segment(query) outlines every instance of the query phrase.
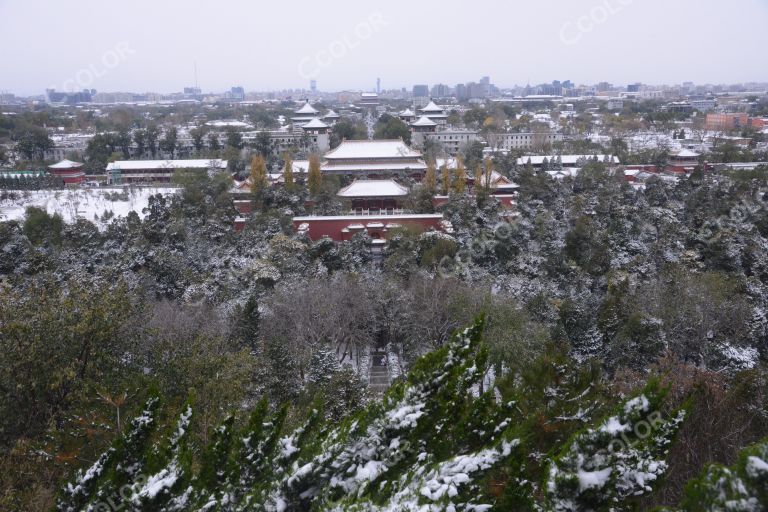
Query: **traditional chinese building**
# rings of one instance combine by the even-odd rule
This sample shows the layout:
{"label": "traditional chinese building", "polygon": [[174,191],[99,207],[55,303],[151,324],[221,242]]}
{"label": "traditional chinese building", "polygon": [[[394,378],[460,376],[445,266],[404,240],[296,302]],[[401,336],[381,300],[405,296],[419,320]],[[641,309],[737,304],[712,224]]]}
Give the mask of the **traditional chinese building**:
{"label": "traditional chinese building", "polygon": [[322,153],[329,149],[330,145],[329,126],[318,118],[314,118],[302,125],[302,129],[309,137],[313,146]]}
{"label": "traditional chinese building", "polygon": [[360,96],[360,100],[357,102],[358,106],[366,108],[374,108],[380,104],[378,94],[375,92],[363,92]]}
{"label": "traditional chinese building", "polygon": [[339,146],[325,154],[321,169],[324,174],[337,175],[344,175],[374,179],[391,177],[395,176],[420,178],[426,170],[426,165],[420,152],[411,148],[400,139],[392,140],[344,140]]}
{"label": "traditional chinese building", "polygon": [[403,214],[401,215],[372,215],[368,216],[354,215],[328,216],[308,216],[294,217],[293,224],[297,232],[307,234],[311,240],[316,240],[326,237],[338,242],[350,240],[357,233],[366,232],[377,243],[385,241],[392,230],[406,226],[425,231],[433,230],[451,232],[451,227],[443,218],[443,214]]}
{"label": "traditional chinese building", "polygon": [[301,126],[311,121],[315,118],[319,116],[319,111],[314,108],[307,100],[304,105],[298,109],[294,111],[294,115],[291,120],[295,126]]}
{"label": "traditional chinese building", "polygon": [[72,161],[65,159],[48,167],[49,171],[55,176],[62,179],[65,185],[75,184],[79,184],[85,181],[85,174],[83,170],[83,163]]}
{"label": "traditional chinese building", "polygon": [[411,123],[416,119],[416,115],[410,108],[406,108],[406,109],[400,112],[397,116],[399,119],[407,124]]}
{"label": "traditional chinese building", "polygon": [[436,133],[437,125],[438,124],[425,115],[423,115],[410,124],[412,136],[411,137],[412,143],[417,146],[423,146],[424,142],[430,135]]}
{"label": "traditional chinese building", "polygon": [[203,172],[210,172],[226,170],[228,161],[219,159],[182,159],[180,160],[128,160],[111,162],[107,166],[107,183],[112,184],[135,183],[167,183],[171,181],[175,172],[181,170],[191,170]]}
{"label": "traditional chinese building", "polygon": [[350,214],[360,215],[397,214],[404,214],[403,201],[409,194],[408,189],[393,180],[357,180],[338,191],[337,196],[349,202],[350,206]]}
{"label": "traditional chinese building", "polygon": [[685,174],[691,174],[699,164],[699,154],[693,151],[687,149],[683,149],[669,156],[667,164],[664,169],[666,173]]}
{"label": "traditional chinese building", "polygon": [[372,249],[383,246],[392,230],[407,226],[420,231],[438,230],[452,232],[450,223],[446,222],[441,214],[413,214],[405,208],[404,201],[409,193],[407,188],[393,180],[376,180],[360,179],[338,191],[337,196],[345,200],[349,209],[347,215],[331,216],[311,216],[297,217],[293,219],[295,229],[300,233],[306,233],[313,241],[325,236],[337,242],[349,241],[355,234],[364,232],[372,238]]}
{"label": "traditional chinese building", "polygon": [[323,121],[327,124],[331,126],[338,122],[341,117],[339,114],[332,110],[329,110],[323,117]]}
{"label": "traditional chinese building", "polygon": [[434,101],[430,101],[425,107],[419,109],[419,111],[422,116],[426,116],[433,121],[438,124],[447,124],[447,115],[444,108],[441,107],[434,103]]}

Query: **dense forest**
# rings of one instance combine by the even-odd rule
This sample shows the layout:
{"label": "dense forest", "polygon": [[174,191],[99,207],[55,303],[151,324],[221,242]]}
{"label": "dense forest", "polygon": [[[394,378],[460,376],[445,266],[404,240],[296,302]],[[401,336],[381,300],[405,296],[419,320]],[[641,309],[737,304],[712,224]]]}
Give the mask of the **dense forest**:
{"label": "dense forest", "polygon": [[[506,215],[492,195],[455,192],[441,211],[454,227],[451,235],[401,229],[378,258],[371,254],[364,234],[342,245],[294,234],[290,218],[306,212],[307,187],[264,189],[255,199],[259,208],[242,232],[234,232],[228,176],[186,176],[178,195],[152,197],[142,219],[136,214],[114,219],[102,230],[84,218],[73,224],[31,207],[24,222],[0,222],[0,506],[4,510],[470,510],[763,510],[768,488],[767,408],[768,306],[768,169],[726,175],[695,173],[675,184],[653,179],[640,191],[591,161],[576,178],[558,181],[527,167],[507,169],[521,189],[515,216]],[[367,387],[370,347],[380,348],[397,378],[383,398]],[[312,198],[319,212],[338,210],[331,180]],[[415,191],[413,209],[430,209]]]}

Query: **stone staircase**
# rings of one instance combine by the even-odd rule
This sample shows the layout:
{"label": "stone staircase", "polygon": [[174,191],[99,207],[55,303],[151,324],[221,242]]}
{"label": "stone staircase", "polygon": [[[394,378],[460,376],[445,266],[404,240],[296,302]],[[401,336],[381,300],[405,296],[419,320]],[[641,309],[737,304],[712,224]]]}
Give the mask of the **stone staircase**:
{"label": "stone staircase", "polygon": [[389,370],[387,364],[387,358],[386,351],[372,348],[370,354],[369,383],[369,389],[375,393],[380,394],[385,392],[390,387],[390,381]]}

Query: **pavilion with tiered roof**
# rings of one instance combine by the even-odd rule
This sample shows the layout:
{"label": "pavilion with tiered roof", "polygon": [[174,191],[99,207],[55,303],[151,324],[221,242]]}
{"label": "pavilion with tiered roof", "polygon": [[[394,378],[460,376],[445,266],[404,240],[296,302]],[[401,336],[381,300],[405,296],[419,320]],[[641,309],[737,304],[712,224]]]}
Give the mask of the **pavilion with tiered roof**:
{"label": "pavilion with tiered roof", "polygon": [[420,115],[428,117],[431,120],[438,124],[443,124],[447,123],[447,115],[444,108],[439,106],[432,101],[430,101],[424,108],[419,109]]}
{"label": "pavilion with tiered roof", "polygon": [[300,108],[294,111],[294,116],[290,117],[294,125],[300,126],[311,121],[313,119],[319,117],[319,111],[313,107],[308,100]]}

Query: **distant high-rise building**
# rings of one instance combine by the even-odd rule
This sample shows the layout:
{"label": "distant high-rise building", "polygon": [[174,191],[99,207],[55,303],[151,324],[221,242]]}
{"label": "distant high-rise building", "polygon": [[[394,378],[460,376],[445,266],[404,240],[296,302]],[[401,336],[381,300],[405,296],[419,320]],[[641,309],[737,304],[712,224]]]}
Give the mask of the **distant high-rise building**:
{"label": "distant high-rise building", "polygon": [[46,98],[49,103],[57,103],[70,105],[74,105],[80,103],[87,103],[92,101],[92,93],[87,88],[79,92],[71,91],[73,92],[59,92],[54,89],[46,89]]}
{"label": "distant high-rise building", "polygon": [[543,95],[560,95],[560,89],[553,84],[549,84],[545,83],[546,84],[541,84],[536,87],[536,93]]}
{"label": "distant high-rise building", "polygon": [[201,89],[197,87],[184,87],[183,89],[183,93],[185,97],[190,98],[197,98],[201,96]]}
{"label": "distant high-rise building", "polygon": [[413,86],[412,92],[414,97],[428,97],[429,95],[429,89],[428,85],[422,84],[418,84]]}
{"label": "distant high-rise building", "polygon": [[381,92],[381,82],[380,78],[377,78],[376,86],[376,90],[377,94],[380,94]]}
{"label": "distant high-rise building", "polygon": [[640,83],[635,83],[633,84],[629,84],[627,87],[627,92],[639,92],[641,85]]}
{"label": "distant high-rise building", "polygon": [[238,101],[242,101],[245,99],[245,95],[244,88],[241,86],[236,86],[231,88],[230,93],[232,99]]}
{"label": "distant high-rise building", "polygon": [[612,84],[611,84],[607,82],[599,82],[597,85],[597,91],[602,92],[610,90],[612,88]]}
{"label": "distant high-rise building", "polygon": [[489,76],[484,76],[480,79],[479,83],[486,86],[490,85],[490,80]]}
{"label": "distant high-rise building", "polygon": [[450,96],[450,86],[443,84],[437,84],[432,87],[431,92],[431,96],[436,98]]}
{"label": "distant high-rise building", "polygon": [[489,90],[489,85],[484,84],[480,83],[471,82],[466,84],[467,93],[467,97],[471,99],[474,98],[484,98],[488,96]]}
{"label": "distant high-rise building", "polygon": [[317,84],[316,80],[312,79],[314,80],[310,80],[310,89],[312,93],[316,93],[317,91]]}

